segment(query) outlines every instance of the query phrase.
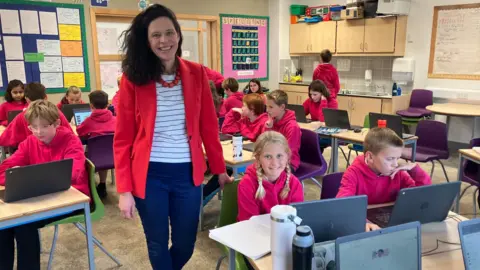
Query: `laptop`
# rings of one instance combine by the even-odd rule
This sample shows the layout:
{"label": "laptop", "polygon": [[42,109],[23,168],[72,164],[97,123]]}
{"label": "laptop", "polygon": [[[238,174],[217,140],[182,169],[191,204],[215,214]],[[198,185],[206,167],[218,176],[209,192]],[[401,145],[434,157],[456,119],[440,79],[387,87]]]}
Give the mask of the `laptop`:
{"label": "laptop", "polygon": [[7,169],[5,173],[5,189],[0,191],[0,199],[7,203],[53,193],[70,189],[71,183],[73,160],[71,159],[67,159],[65,160],[55,161],[51,162]]}
{"label": "laptop", "polygon": [[306,118],[304,107],[302,105],[298,105],[288,104],[286,107],[286,108],[295,112],[296,120],[299,123],[307,123],[311,122]]}
{"label": "laptop", "polygon": [[253,143],[246,143],[248,144],[243,144],[243,150],[251,152],[255,151],[254,150],[254,148],[255,144]]}
{"label": "laptop", "polygon": [[12,111],[8,111],[7,117],[8,123],[9,124],[13,121],[16,116],[22,112],[24,111],[22,110],[10,110]]}
{"label": "laptop", "polygon": [[63,105],[61,110],[64,115],[68,121],[69,122],[70,122],[74,115],[73,113],[73,109],[90,109],[90,104],[86,103],[87,104],[65,104]]}
{"label": "laptop", "polygon": [[358,233],[365,232],[367,201],[367,196],[363,195],[359,196],[311,201],[291,204],[297,211],[297,216],[302,219],[301,225],[308,225],[312,230],[316,244],[317,243],[333,240],[339,237]]}
{"label": "laptop", "polygon": [[90,116],[92,112],[90,108],[86,109],[87,108],[74,108],[73,110],[75,125],[78,126],[88,117]]}
{"label": "laptop", "polygon": [[447,216],[456,196],[460,191],[461,181],[445,183],[432,185],[401,189],[397,196],[396,203],[392,206],[380,207],[367,210],[367,216],[368,220],[383,228],[414,221],[418,221],[423,224],[426,223],[443,221]]}
{"label": "laptop", "polygon": [[373,112],[369,113],[369,119],[370,127],[373,128],[378,126],[378,120],[386,120],[387,124],[387,127],[393,130],[399,137],[403,139],[407,139],[412,137],[415,136],[411,134],[407,134],[403,133],[403,127],[402,120],[401,116],[377,113],[371,113]]}
{"label": "laptop", "polygon": [[346,129],[350,130],[351,129],[363,128],[359,126],[351,126],[349,120],[348,112],[345,110],[333,109],[323,108],[322,111],[323,111],[325,123],[326,127],[335,128]]}
{"label": "laptop", "polygon": [[458,224],[458,228],[461,245],[463,255],[465,270],[473,270],[480,269],[480,219],[473,219],[471,220],[463,221]]}
{"label": "laptop", "polygon": [[335,266],[337,270],[356,270],[360,269],[379,270],[418,270],[422,269],[421,258],[421,227],[418,221],[409,223],[375,231],[361,233],[338,238],[335,243]]}

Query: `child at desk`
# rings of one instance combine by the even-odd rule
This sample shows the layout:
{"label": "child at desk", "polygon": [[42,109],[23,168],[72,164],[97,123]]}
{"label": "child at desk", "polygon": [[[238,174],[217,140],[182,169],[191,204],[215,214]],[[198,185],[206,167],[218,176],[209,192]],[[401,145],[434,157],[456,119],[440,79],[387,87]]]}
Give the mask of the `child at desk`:
{"label": "child at desk", "polygon": [[243,93],[238,91],[239,89],[239,85],[237,80],[233,78],[227,78],[222,84],[222,88],[224,89],[227,96],[228,97],[224,100],[220,113],[220,117],[224,117],[232,108],[241,108],[243,104],[242,100],[243,98]]}
{"label": "child at desk", "polygon": [[243,137],[247,137],[250,141],[255,142],[257,138],[265,129],[265,123],[268,119],[268,115],[264,111],[264,102],[262,97],[259,94],[254,93],[243,96],[243,108],[233,108],[225,117],[221,131],[225,134],[230,134],[241,133]]}
{"label": "child at desk", "polygon": [[[85,157],[83,148],[79,138],[74,135],[71,131],[60,126],[59,109],[52,103],[41,99],[31,103],[26,111],[25,116],[29,128],[34,133],[20,144],[17,151],[0,165],[0,185],[5,185],[5,171],[9,168],[36,164],[67,159],[73,159],[72,182],[72,186],[88,196],[89,194],[88,175],[85,168]],[[13,269],[15,249],[15,240],[17,247],[17,269],[40,269],[40,247],[38,229],[54,221],[64,218],[65,217],[57,217],[52,219],[43,220],[7,229],[0,230],[0,269]]]}
{"label": "child at desk", "polygon": [[238,186],[238,212],[237,221],[249,220],[252,216],[270,213],[271,208],[278,204],[285,205],[296,202],[301,202],[304,200],[303,189],[301,183],[292,173],[290,169],[289,162],[291,154],[287,141],[283,135],[274,131],[267,131],[260,136],[255,144],[253,155],[256,160],[254,164],[248,166],[245,174]]}
{"label": "child at desk", "polygon": [[[343,175],[338,193],[337,198],[360,195],[368,195],[368,204],[381,204],[395,201],[397,194],[400,189],[431,184],[431,180],[428,174],[415,163],[398,164],[398,161],[401,157],[404,145],[402,139],[397,136],[395,132],[387,128],[373,128],[368,133],[365,138],[363,146],[365,155],[359,155],[347,169]],[[367,223],[367,230],[378,229],[377,225]]]}
{"label": "child at desk", "polygon": [[328,107],[328,99],[330,98],[330,94],[328,90],[323,82],[319,80],[314,80],[309,86],[309,97],[303,104],[304,109],[305,111],[305,115],[310,115],[312,121],[317,121],[324,122],[324,117],[322,109]]}
{"label": "child at desk", "polygon": [[[32,131],[29,129],[28,124],[25,118],[25,110],[12,121],[1,135],[0,138],[0,146],[16,147],[30,135],[32,134]],[[46,89],[42,84],[37,82],[26,84],[25,89],[25,97],[28,103],[38,100],[47,100]],[[64,127],[74,133],[69,123],[61,111],[59,110],[60,125]]]}
{"label": "child at desk", "polygon": [[57,105],[58,109],[60,109],[61,110],[63,105],[70,104],[82,104],[84,103],[82,99],[81,98],[81,89],[76,86],[70,86],[67,90],[64,97],[61,100]]}
{"label": "child at desk", "polygon": [[[92,114],[83,121],[77,128],[77,135],[83,139],[102,135],[115,133],[116,121],[116,117],[107,109],[108,105],[108,94],[101,90],[97,90],[90,93],[89,96],[90,106],[92,110]],[[106,197],[107,193],[106,186],[107,170],[98,171],[99,174],[100,182],[97,187],[97,191],[100,197],[102,198]]]}
{"label": "child at desk", "polygon": [[288,96],[283,90],[275,90],[267,95],[267,111],[269,118],[265,124],[266,130],[271,130],[279,132],[287,139],[289,147],[291,151],[291,166],[294,172],[298,168],[300,161],[299,151],[301,142],[301,131],[296,119],[295,113],[293,111],[285,109],[288,102]]}
{"label": "child at desk", "polygon": [[0,107],[0,119],[1,125],[6,126],[8,125],[8,111],[23,110],[28,106],[24,94],[24,85],[20,80],[16,80],[16,79],[9,82],[4,97],[5,101]]}

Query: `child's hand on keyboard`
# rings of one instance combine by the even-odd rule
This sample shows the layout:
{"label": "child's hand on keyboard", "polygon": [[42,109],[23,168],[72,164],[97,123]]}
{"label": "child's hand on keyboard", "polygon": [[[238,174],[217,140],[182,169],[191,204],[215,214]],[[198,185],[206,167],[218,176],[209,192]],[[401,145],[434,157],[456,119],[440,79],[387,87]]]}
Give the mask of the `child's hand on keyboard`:
{"label": "child's hand on keyboard", "polygon": [[400,171],[409,171],[413,169],[413,168],[417,166],[417,164],[415,163],[408,162],[405,164],[399,164],[399,166],[393,171],[391,175],[390,176],[392,180],[396,174]]}
{"label": "child's hand on keyboard", "polygon": [[367,221],[366,226],[366,232],[373,231],[381,229],[378,225],[372,223],[368,223]]}

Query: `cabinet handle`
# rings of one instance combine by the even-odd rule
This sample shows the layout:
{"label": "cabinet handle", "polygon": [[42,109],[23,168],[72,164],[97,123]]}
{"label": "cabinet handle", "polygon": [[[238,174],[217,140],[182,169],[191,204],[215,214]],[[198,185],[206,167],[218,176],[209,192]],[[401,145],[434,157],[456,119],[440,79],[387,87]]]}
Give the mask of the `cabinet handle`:
{"label": "cabinet handle", "polygon": [[364,44],[365,48],[365,51],[368,51],[368,43],[366,43]]}

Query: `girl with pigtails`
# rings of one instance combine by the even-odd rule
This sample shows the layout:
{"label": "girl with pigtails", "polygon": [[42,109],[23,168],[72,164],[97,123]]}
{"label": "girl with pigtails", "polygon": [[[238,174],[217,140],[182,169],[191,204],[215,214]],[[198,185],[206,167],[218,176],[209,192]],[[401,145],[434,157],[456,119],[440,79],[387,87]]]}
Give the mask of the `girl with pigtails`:
{"label": "girl with pigtails", "polygon": [[286,139],[282,134],[274,131],[267,131],[259,136],[255,144],[254,151],[255,163],[248,167],[244,176],[238,186],[238,212],[237,221],[249,220],[252,216],[270,213],[271,208],[277,205],[286,205],[297,202],[302,202],[304,198],[302,186],[300,182],[292,173],[290,165],[291,152]]}

